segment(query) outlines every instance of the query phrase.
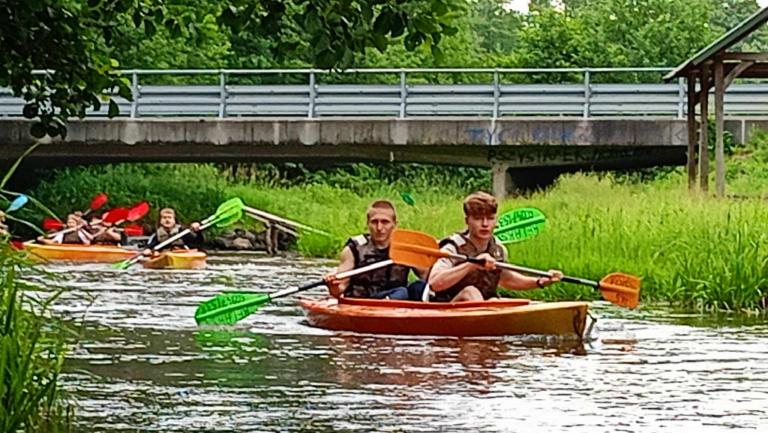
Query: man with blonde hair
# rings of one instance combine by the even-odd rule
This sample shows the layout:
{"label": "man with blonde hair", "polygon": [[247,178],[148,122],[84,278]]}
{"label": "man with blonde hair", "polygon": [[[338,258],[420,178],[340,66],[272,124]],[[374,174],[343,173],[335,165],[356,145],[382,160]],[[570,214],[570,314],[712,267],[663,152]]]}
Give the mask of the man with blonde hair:
{"label": "man with blonde hair", "polygon": [[485,265],[480,265],[448,258],[443,258],[434,264],[430,271],[428,280],[429,288],[434,294],[430,300],[438,302],[478,301],[497,297],[497,286],[512,290],[524,290],[542,288],[562,279],[562,271],[550,270],[551,277],[529,277],[513,271],[496,268],[496,262],[507,262],[507,249],[492,235],[496,226],[497,202],[493,196],[484,192],[475,192],[465,198],[463,207],[465,216],[466,230],[452,235],[442,240],[439,245],[443,251],[455,254],[460,254],[485,260]]}
{"label": "man with blonde hair", "polygon": [[340,263],[334,272],[325,277],[331,295],[337,298],[341,296],[360,298],[389,299],[397,300],[420,299],[424,286],[424,281],[417,281],[408,286],[408,273],[412,270],[423,278],[427,271],[394,264],[343,280],[336,280],[335,274],[366,266],[389,259],[389,248],[391,235],[397,224],[397,218],[395,209],[392,203],[386,200],[378,200],[371,203],[366,213],[368,232],[351,238],[347,241],[341,253]]}

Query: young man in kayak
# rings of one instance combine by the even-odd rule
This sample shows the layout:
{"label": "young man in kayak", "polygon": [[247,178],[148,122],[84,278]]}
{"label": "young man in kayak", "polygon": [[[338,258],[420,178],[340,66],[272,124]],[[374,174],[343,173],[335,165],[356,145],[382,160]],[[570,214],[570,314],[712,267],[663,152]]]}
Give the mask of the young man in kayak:
{"label": "young man in kayak", "polygon": [[65,230],[51,238],[44,236],[39,236],[36,240],[40,243],[48,245],[61,244],[72,244],[89,245],[92,239],[90,234],[86,232],[85,228],[86,224],[82,219],[74,214],[69,214],[67,217]]}
{"label": "young man in kayak", "polygon": [[397,223],[396,211],[392,203],[386,200],[377,200],[370,205],[367,211],[367,219],[368,233],[350,238],[341,252],[340,263],[333,274],[326,275],[325,280],[331,295],[337,298],[341,296],[359,298],[387,299],[398,300],[419,299],[424,288],[424,281],[418,281],[408,284],[408,277],[411,269],[422,278],[426,275],[426,271],[398,265],[391,265],[381,268],[343,280],[336,280],[335,274],[366,266],[378,262],[389,260],[389,248],[391,235]]}
{"label": "young man in kayak", "polygon": [[513,271],[497,269],[495,263],[507,261],[507,249],[493,236],[493,231],[496,226],[497,203],[494,197],[484,192],[475,192],[464,199],[464,208],[466,230],[447,237],[440,242],[441,250],[455,254],[460,254],[485,259],[485,264],[481,265],[445,258],[438,260],[430,270],[428,281],[429,287],[434,294],[429,300],[439,302],[479,301],[497,297],[497,286],[512,290],[526,290],[546,287],[562,278],[562,271],[550,270],[551,277],[529,277]]}
{"label": "young man in kayak", "polygon": [[98,216],[94,215],[91,219],[88,230],[92,238],[91,243],[93,244],[108,245],[117,245],[121,240],[121,235],[112,225],[112,224],[106,221],[102,221]]}
{"label": "young man in kayak", "polygon": [[[150,238],[148,242],[147,247],[142,254],[149,256],[157,253],[155,246],[160,244],[184,230],[182,226],[177,223],[175,210],[171,208],[165,208],[160,210],[159,215],[159,225],[154,233]],[[184,249],[193,248],[201,245],[204,239],[201,231],[199,222],[193,222],[188,227],[193,231],[168,245],[164,246],[161,250],[172,249]]]}

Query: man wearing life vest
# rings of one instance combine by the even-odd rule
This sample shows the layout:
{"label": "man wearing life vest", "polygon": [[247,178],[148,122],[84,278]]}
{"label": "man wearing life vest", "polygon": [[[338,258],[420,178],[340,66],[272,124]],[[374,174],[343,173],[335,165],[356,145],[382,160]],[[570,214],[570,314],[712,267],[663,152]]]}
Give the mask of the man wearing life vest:
{"label": "man wearing life vest", "polygon": [[507,249],[492,235],[496,224],[497,203],[494,197],[484,192],[475,192],[464,199],[464,209],[466,230],[447,237],[440,242],[441,250],[455,254],[459,254],[485,259],[485,265],[480,265],[448,258],[443,258],[437,261],[430,270],[428,281],[429,287],[434,294],[430,300],[437,302],[478,301],[497,297],[497,286],[512,290],[526,290],[546,287],[562,278],[562,271],[550,270],[551,277],[529,277],[513,271],[497,269],[495,263],[507,261]]}
{"label": "man wearing life vest", "polygon": [[337,280],[334,274],[362,267],[389,259],[389,248],[391,235],[397,223],[396,211],[392,203],[386,200],[377,200],[370,205],[367,211],[367,219],[368,233],[350,238],[341,252],[340,263],[334,273],[327,275],[325,279],[331,295],[337,298],[341,296],[359,298],[387,299],[398,300],[419,299],[424,287],[424,281],[417,281],[409,285],[408,280],[409,272],[412,270],[423,279],[427,271],[394,264],[343,280]]}
{"label": "man wearing life vest", "polygon": [[81,218],[74,214],[68,214],[66,222],[66,228],[51,238],[44,236],[38,236],[37,241],[43,244],[76,244],[89,245],[91,242],[91,236],[85,229],[85,222]]}
{"label": "man wearing life vest", "polygon": [[[147,248],[143,251],[144,255],[149,255],[156,254],[155,246],[160,244],[184,230],[182,226],[177,223],[175,210],[171,208],[165,208],[160,210],[159,215],[159,225],[154,233],[148,241]],[[170,249],[186,249],[190,247],[195,247],[201,244],[204,239],[200,230],[200,223],[194,222],[188,226],[193,231],[168,245],[164,246],[161,250]]]}

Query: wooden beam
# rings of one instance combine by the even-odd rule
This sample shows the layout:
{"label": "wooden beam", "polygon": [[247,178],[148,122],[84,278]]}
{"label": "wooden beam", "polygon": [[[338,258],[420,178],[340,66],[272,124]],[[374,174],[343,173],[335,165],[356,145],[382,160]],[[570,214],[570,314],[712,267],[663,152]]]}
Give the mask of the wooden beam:
{"label": "wooden beam", "polygon": [[750,62],[743,62],[738,64],[734,67],[730,71],[727,75],[724,80],[724,89],[727,89],[733,81],[738,76],[747,69],[754,65],[754,62],[748,61]]}
{"label": "wooden beam", "polygon": [[700,90],[699,96],[700,106],[700,114],[699,155],[699,165],[700,187],[703,192],[708,192],[708,186],[709,166],[708,143],[708,98],[709,86],[704,84],[709,82],[709,65],[702,65],[700,79],[702,84]]}
{"label": "wooden beam", "polygon": [[716,192],[718,197],[723,197],[725,193],[725,169],[724,146],[724,109],[723,105],[724,101],[725,84],[724,77],[724,63],[717,61],[714,66],[715,90],[715,112],[716,140],[715,147],[716,169]]}
{"label": "wooden beam", "polygon": [[761,61],[768,62],[768,53],[752,52],[748,53],[744,52],[729,52],[717,57],[720,59],[726,61],[730,60],[743,61]]}
{"label": "wooden beam", "polygon": [[688,186],[689,190],[694,190],[696,185],[696,149],[697,135],[695,114],[696,102],[695,104],[696,94],[696,75],[691,74],[687,78],[687,126],[688,136],[687,159],[687,164]]}

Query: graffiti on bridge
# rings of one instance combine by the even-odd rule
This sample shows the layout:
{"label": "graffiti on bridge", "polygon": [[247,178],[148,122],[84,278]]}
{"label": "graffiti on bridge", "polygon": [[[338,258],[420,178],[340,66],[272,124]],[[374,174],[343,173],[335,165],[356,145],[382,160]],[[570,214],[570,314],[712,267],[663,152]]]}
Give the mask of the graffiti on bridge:
{"label": "graffiti on bridge", "polygon": [[534,148],[514,148],[494,147],[489,150],[489,160],[494,161],[504,161],[514,166],[548,165],[561,164],[591,165],[599,162],[612,161],[622,161],[638,159],[646,159],[653,154],[646,149],[641,148],[593,149],[580,147],[576,148],[572,147],[550,147],[543,146]]}
{"label": "graffiti on bridge", "polygon": [[513,127],[501,127],[497,126],[493,128],[471,127],[465,129],[466,136],[470,144],[486,144],[490,145],[499,144],[588,144],[594,141],[591,124],[587,123],[578,123],[574,125],[557,124],[530,128],[517,126]]}

